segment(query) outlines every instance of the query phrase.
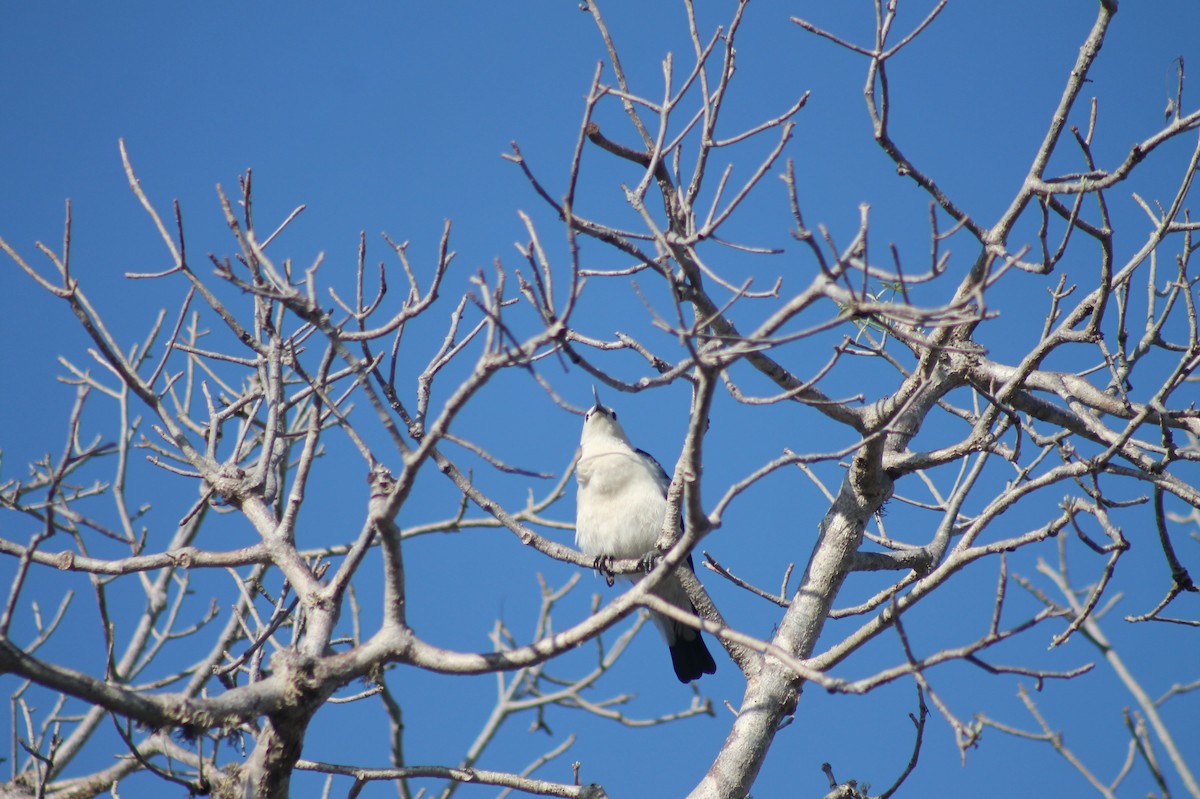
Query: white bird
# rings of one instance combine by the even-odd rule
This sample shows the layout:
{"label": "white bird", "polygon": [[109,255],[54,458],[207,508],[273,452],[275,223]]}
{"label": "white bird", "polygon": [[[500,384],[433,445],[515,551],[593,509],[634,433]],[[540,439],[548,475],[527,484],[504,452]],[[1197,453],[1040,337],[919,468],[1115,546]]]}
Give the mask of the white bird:
{"label": "white bird", "polygon": [[[595,404],[585,415],[580,444],[580,456],[576,471],[578,484],[576,544],[584,553],[601,558],[640,558],[653,550],[663,525],[667,507],[666,494],[670,479],[657,461],[644,451],[634,448],[612,409],[602,406],[594,388]],[[686,683],[715,672],[716,665],[698,630],[653,612],[652,617],[669,645],[674,670],[679,680]],[[692,615],[697,613],[679,580],[673,573],[660,583],[652,593]],[[689,555],[686,568],[692,569],[692,561]]]}

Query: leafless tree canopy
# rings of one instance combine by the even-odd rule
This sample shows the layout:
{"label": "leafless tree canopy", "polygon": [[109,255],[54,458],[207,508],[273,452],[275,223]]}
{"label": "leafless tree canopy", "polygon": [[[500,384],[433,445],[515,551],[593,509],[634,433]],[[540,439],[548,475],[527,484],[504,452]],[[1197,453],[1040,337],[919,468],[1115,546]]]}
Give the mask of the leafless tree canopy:
{"label": "leafless tree canopy", "polygon": [[[906,253],[873,239],[868,206],[851,241],[838,241],[801,197],[789,144],[806,111],[805,91],[746,130],[728,130],[720,113],[736,92],[735,45],[746,2],[735,3],[725,25],[706,31],[686,4],[693,50],[665,59],[660,84],[634,85],[597,3],[586,0],[605,50],[586,97],[569,164],[533,164],[515,143],[508,157],[543,204],[543,214],[524,215],[521,260],[458,278],[448,223],[434,257],[385,236],[386,266],[364,236],[352,296],[324,282],[321,263],[295,264],[273,242],[293,221],[256,218],[249,172],[219,202],[234,244],[212,259],[190,244],[181,211],[151,202],[123,145],[124,172],[170,257],[164,272],[131,275],[177,297],[140,342],[119,341],[72,264],[70,205],[61,247],[0,242],[17,269],[68,307],[91,340],[91,353],[61,360],[78,399],[53,454],[0,482],[9,587],[0,622],[0,669],[15,677],[11,765],[3,795],[96,797],[136,772],[217,796],[285,797],[297,770],[323,773],[353,796],[371,781],[393,781],[403,797],[436,784],[449,795],[464,781],[546,796],[604,796],[604,774],[550,782],[535,770],[571,745],[561,736],[538,762],[488,772],[475,765],[510,714],[587,712],[621,718],[604,680],[649,607],[700,627],[726,650],[719,669],[743,672],[746,687],[713,763],[696,765],[696,798],[748,795],[780,729],[804,713],[803,688],[860,694],[899,680],[915,684],[913,755],[886,796],[917,766],[926,724],[949,724],[965,752],[988,726],[1052,746],[1105,797],[1135,768],[1200,798],[1196,752],[1187,752],[1106,637],[1107,624],[1199,625],[1192,578],[1200,504],[1196,233],[1187,205],[1200,157],[1200,112],[1186,94],[1181,60],[1168,112],[1115,162],[1092,155],[1106,131],[1086,85],[1118,7],[1103,0],[1025,174],[1013,177],[997,219],[979,218],[914,157],[892,127],[889,64],[935,24],[944,0],[911,30],[896,23],[896,3],[877,0],[874,39],[863,42],[794,18],[797,43],[851,52],[865,71],[865,125],[900,177],[922,189],[928,205],[928,249]],[[685,441],[664,463],[674,476],[656,563],[646,578],[584,614],[551,614],[576,583],[541,583],[541,609],[531,629],[496,625],[488,652],[447,648],[409,624],[405,554],[413,537],[485,527],[508,534],[511,547],[588,570],[593,562],[570,547],[571,441],[547,480],[466,439],[455,425],[469,413],[506,414],[480,405],[482,389],[509,372],[571,411],[565,388],[595,382],[608,397],[686,384],[692,394]],[[992,647],[1015,638],[1095,644],[1095,668],[1114,668],[1129,692],[1129,760],[1116,769],[1076,758],[1028,692],[1029,726],[1017,730],[942,698],[933,667],[953,660],[1051,685],[1089,671],[993,664]],[[504,690],[476,743],[453,762],[421,767],[404,759],[400,706],[387,677],[412,668],[462,676],[500,672]],[[731,554],[700,563],[701,543],[745,497],[784,472],[828,501],[796,524],[781,588],[752,585]],[[710,430],[726,406],[839,432],[841,450],[785,449],[736,481],[701,480]],[[370,703],[393,724],[392,763],[328,763],[305,759],[304,739],[319,709],[342,700]],[[920,620],[908,611],[985,562],[995,595],[977,638],[929,652],[909,638]],[[728,621],[697,580],[688,585],[701,618],[689,618],[646,591],[694,551],[702,579],[756,595],[758,616]],[[1134,543],[1161,559],[1159,602],[1123,619],[1101,616],[1123,581],[1123,560]],[[360,494],[337,498],[342,530],[306,531],[302,510],[323,470],[371,475]],[[735,220],[750,199],[788,204],[793,244],[785,253],[738,239]],[[635,292],[661,337],[595,331],[610,292]],[[51,645],[73,619],[99,618],[108,650],[83,671]],[[1124,182],[1173,139],[1192,148],[1155,196],[1130,195]],[[418,481],[449,480],[461,502],[436,523],[398,524],[422,493]],[[1042,328],[1016,357],[994,346],[1022,322],[999,307],[1020,284]],[[900,642],[901,660],[867,675],[838,667],[880,635]],[[33,585],[62,571],[79,578],[53,609],[30,601]],[[591,217],[589,193],[620,188],[628,204],[619,218]],[[490,490],[496,475],[524,476],[533,488],[523,504]],[[88,747],[114,741],[121,744],[107,767],[81,768]],[[94,405],[115,409],[120,426],[95,433],[83,418]],[[562,669],[563,655],[582,646],[597,655],[584,671]],[[1009,560],[1028,549],[1042,553],[1036,573],[1009,571]],[[1116,238],[1114,206],[1134,203],[1143,213]],[[150,504],[178,516],[173,530],[139,521]],[[866,571],[887,577],[878,592],[849,591]],[[828,768],[832,796],[864,795]],[[655,722],[715,711],[701,699]],[[382,571],[382,593],[355,592]],[[630,574],[644,563],[612,564]]]}

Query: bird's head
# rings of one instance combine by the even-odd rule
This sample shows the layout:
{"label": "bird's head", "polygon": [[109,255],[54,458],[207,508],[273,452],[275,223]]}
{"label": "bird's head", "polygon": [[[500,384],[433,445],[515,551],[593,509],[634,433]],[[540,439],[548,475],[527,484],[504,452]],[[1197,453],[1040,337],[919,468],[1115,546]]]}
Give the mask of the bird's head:
{"label": "bird's head", "polygon": [[593,385],[594,404],[585,414],[580,443],[585,449],[590,444],[604,442],[619,442],[630,447],[629,438],[618,421],[616,412],[602,404],[596,390]]}

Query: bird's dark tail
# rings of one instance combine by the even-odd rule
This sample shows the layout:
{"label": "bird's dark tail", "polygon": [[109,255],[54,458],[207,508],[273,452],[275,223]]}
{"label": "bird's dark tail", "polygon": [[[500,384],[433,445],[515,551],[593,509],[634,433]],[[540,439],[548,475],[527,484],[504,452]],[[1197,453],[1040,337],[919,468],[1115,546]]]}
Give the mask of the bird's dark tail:
{"label": "bird's dark tail", "polygon": [[687,629],[693,635],[690,639],[686,637],[686,633],[677,634],[675,643],[669,647],[674,670],[679,680],[684,683],[689,683],[699,678],[704,674],[715,674],[716,665],[712,656],[698,631]]}

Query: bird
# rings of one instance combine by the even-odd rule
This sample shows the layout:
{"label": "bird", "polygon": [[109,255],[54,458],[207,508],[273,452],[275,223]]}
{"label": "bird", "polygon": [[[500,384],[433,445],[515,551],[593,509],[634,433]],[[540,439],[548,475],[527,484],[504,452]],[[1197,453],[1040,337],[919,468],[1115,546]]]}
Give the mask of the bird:
{"label": "bird", "polygon": [[[633,446],[613,410],[603,405],[593,386],[594,405],[585,413],[576,472],[578,487],[577,498],[576,545],[586,554],[595,556],[598,563],[604,558],[641,558],[653,550],[663,525],[667,508],[666,497],[670,479],[660,464],[646,452]],[[675,674],[683,684],[715,672],[716,666],[699,630],[652,611],[650,615],[668,644]],[[696,611],[676,574],[672,573],[663,579],[651,593],[695,616]],[[690,554],[685,568],[694,570]]]}

